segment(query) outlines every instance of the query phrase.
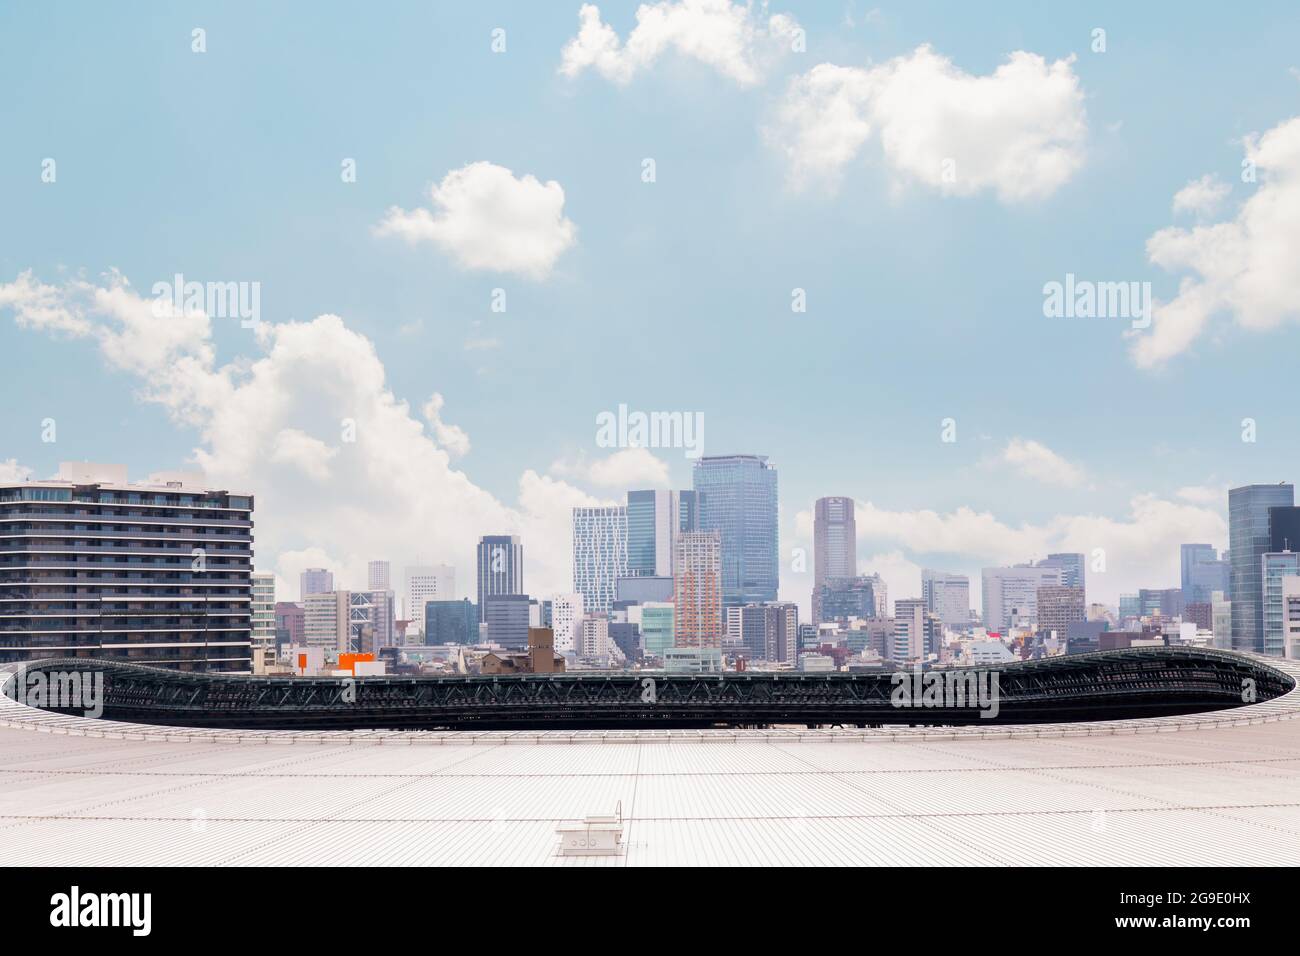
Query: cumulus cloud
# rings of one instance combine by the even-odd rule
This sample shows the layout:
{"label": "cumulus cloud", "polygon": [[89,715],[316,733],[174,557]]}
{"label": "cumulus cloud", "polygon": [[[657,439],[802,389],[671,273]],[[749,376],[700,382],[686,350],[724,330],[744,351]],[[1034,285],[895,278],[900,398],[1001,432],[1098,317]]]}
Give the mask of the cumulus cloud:
{"label": "cumulus cloud", "polygon": [[1206,174],[1198,179],[1190,181],[1175,194],[1171,207],[1175,213],[1185,212],[1206,215],[1214,213],[1231,192],[1230,186],[1211,174]]}
{"label": "cumulus cloud", "polygon": [[612,82],[623,84],[670,52],[701,62],[742,87],[758,84],[765,70],[785,50],[789,50],[800,28],[792,18],[778,13],[763,21],[751,3],[734,3],[729,0],[663,0],[638,6],[635,25],[624,44],[614,29],[602,21],[599,7],[586,3],[579,10],[579,33],[564,46],[559,73],[572,78],[591,68]]}
{"label": "cumulus cloud", "polygon": [[1140,368],[1157,368],[1188,349],[1210,326],[1213,319],[1222,316],[1251,331],[1266,331],[1300,317],[1300,205],[1300,116],[1283,122],[1261,135],[1245,139],[1246,158],[1255,170],[1258,185],[1232,219],[1191,228],[1167,227],[1152,235],[1145,246],[1150,261],[1173,273],[1183,273],[1177,294],[1170,302],[1156,302],[1150,332],[1132,336],[1131,357]]}
{"label": "cumulus cloud", "polygon": [[1065,487],[1078,487],[1084,483],[1085,477],[1083,470],[1038,441],[1012,437],[1000,455],[1002,462],[1015,468],[1026,476],[1045,483]]}
{"label": "cumulus cloud", "polygon": [[667,488],[670,484],[668,465],[644,447],[631,447],[616,451],[604,458],[589,461],[584,454],[575,461],[560,460],[552,465],[551,471],[556,474],[573,478],[599,487],[624,489],[633,488]]}
{"label": "cumulus cloud", "polygon": [[378,235],[399,237],[410,244],[432,242],[465,269],[515,273],[538,280],[548,277],[561,254],[576,242],[576,225],[564,215],[565,190],[554,180],[543,183],[531,175],[516,177],[510,169],[487,162],[475,162],[447,173],[442,182],[430,188],[431,208],[420,207],[409,211],[394,206],[374,229]]}
{"label": "cumulus cloud", "polygon": [[[474,546],[481,533],[520,533],[527,557],[524,583],[531,594],[571,590],[570,508],[600,503],[582,490],[529,469],[520,476],[514,506],[500,501],[450,464],[452,455],[469,449],[468,435],[441,420],[443,401],[437,393],[422,408],[428,427],[389,389],[383,364],[370,341],[330,314],[308,322],[258,323],[252,356],[217,364],[208,321],[158,314],[115,272],[100,286],[79,279],[57,285],[42,285],[29,272],[0,287],[0,300],[13,312],[19,325],[95,342],[107,366],[135,374],[142,399],[162,406],[176,423],[193,428],[199,438],[192,457],[214,485],[255,494],[259,569],[274,570],[296,598],[296,574],[304,566],[331,566],[341,587],[364,584],[367,560],[387,557],[398,567],[429,555],[456,566],[462,595],[473,581]],[[171,326],[180,321],[185,335]]]}
{"label": "cumulus cloud", "polygon": [[800,189],[818,181],[833,188],[873,135],[878,139],[885,162],[902,183],[915,183],[947,195],[968,196],[991,191],[1006,203],[1047,197],[1068,181],[1083,164],[1087,129],[1083,94],[1071,57],[1050,63],[1040,55],[1017,50],[989,76],[970,75],[925,44],[910,53],[874,67],[858,68],[824,63],[791,80],[766,136],[787,157],[792,185]]}

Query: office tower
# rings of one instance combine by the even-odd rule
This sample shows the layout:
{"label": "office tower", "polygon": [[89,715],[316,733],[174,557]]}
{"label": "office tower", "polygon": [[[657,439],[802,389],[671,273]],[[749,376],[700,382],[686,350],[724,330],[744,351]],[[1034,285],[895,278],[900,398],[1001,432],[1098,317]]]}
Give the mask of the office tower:
{"label": "office tower", "polygon": [[953,628],[967,627],[971,621],[969,576],[926,569],[922,570],[922,595],[928,610],[937,615],[944,624]]}
{"label": "office tower", "polygon": [[1194,543],[1180,545],[1181,587],[1184,593],[1184,604],[1209,603],[1214,591],[1228,592],[1229,572],[1229,562],[1218,554],[1212,546],[1207,544]]}
{"label": "office tower", "polygon": [[304,609],[301,604],[292,602],[276,602],[275,607],[276,642],[277,648],[289,645],[304,646],[304,636]]}
{"label": "office tower", "polygon": [[1061,570],[1061,584],[1066,586],[1084,588],[1086,593],[1084,554],[1080,553],[1055,553],[1036,563],[1036,567],[1054,567]]}
{"label": "office tower", "polygon": [[667,576],[643,576],[618,578],[615,588],[615,603],[622,602],[640,604],[651,602],[672,602],[673,580],[671,574]]}
{"label": "office tower", "polygon": [[1300,552],[1285,551],[1278,553],[1265,553],[1261,559],[1262,603],[1262,654],[1281,657],[1287,656],[1288,638],[1286,594],[1285,579],[1300,576]]}
{"label": "office tower", "polygon": [[1234,650],[1263,652],[1262,593],[1261,571],[1263,555],[1270,550],[1269,508],[1294,506],[1294,488],[1289,482],[1269,485],[1248,485],[1229,490],[1230,599],[1232,604],[1232,637]]}
{"label": "office tower", "polygon": [[557,594],[552,599],[551,612],[556,652],[565,655],[576,653],[579,645],[580,633],[580,621],[585,612],[584,600],[582,594]]}
{"label": "office tower", "polygon": [[395,596],[393,591],[381,591],[351,592],[349,608],[349,647],[352,652],[377,654],[381,648],[394,646],[396,642],[395,621]]}
{"label": "office tower", "polygon": [[276,650],[276,622],[275,575],[270,572],[253,572],[251,576],[251,638],[252,648],[264,650],[267,660],[274,658]]}
{"label": "office tower", "polygon": [[442,564],[429,566],[425,565],[407,567],[405,571],[406,579],[406,602],[405,609],[406,619],[416,622],[418,626],[423,627],[425,604],[431,600],[449,601],[455,599],[455,568],[449,565]]}
{"label": "office tower", "polygon": [[930,651],[928,646],[932,632],[933,624],[927,625],[927,611],[923,598],[912,598],[896,600],[894,607],[894,620],[890,659],[896,663],[923,660]]}
{"label": "office tower", "polygon": [[627,492],[626,518],[627,534],[627,575],[636,577],[647,576],[672,577],[672,543],[679,532],[696,530],[696,497],[693,491],[636,490]]}
{"label": "office tower", "polygon": [[1290,551],[1300,551],[1300,507],[1290,506],[1269,508],[1269,551],[1275,553]]}
{"label": "office tower", "polygon": [[483,615],[487,626],[487,641],[508,649],[524,649],[527,645],[530,597],[525,594],[494,594],[486,598],[487,606]]}
{"label": "office tower", "polygon": [[749,660],[792,664],[797,661],[799,628],[797,605],[788,601],[763,604],[750,604],[726,609],[728,634],[736,640],[738,650]]}
{"label": "office tower", "polygon": [[1139,598],[1138,594],[1120,594],[1118,604],[1118,616],[1121,622],[1128,618],[1137,618],[1141,616],[1141,610]]}
{"label": "office tower", "polygon": [[426,645],[469,645],[478,643],[478,611],[469,598],[458,600],[429,600],[425,602],[424,641]]}
{"label": "office tower", "polygon": [[723,601],[726,606],[777,600],[779,570],[778,547],[777,474],[764,456],[736,455],[699,458],[694,467],[694,484],[699,514],[698,527],[701,532],[718,531],[721,540]]}
{"label": "office tower", "polygon": [[679,535],[675,545],[674,566],[674,647],[721,648],[724,622],[721,568],[721,535],[717,530],[706,532],[686,532]]}
{"label": "office tower", "polygon": [[300,600],[304,600],[308,596],[314,594],[328,593],[334,590],[333,572],[322,568],[310,568],[300,573]]}
{"label": "office tower", "polygon": [[609,610],[614,600],[616,582],[618,578],[627,576],[627,512],[624,506],[574,508],[572,514],[573,587],[575,592],[582,594],[587,613],[603,613]]}
{"label": "office tower", "polygon": [[811,610],[814,621],[822,621],[819,603],[822,586],[830,579],[849,579],[857,576],[855,506],[853,498],[839,496],[819,498],[814,504],[814,578]]}
{"label": "office tower", "polygon": [[350,611],[351,595],[348,590],[311,593],[303,599],[304,613],[304,646],[316,647],[343,652],[350,651]]}
{"label": "office tower", "polygon": [[982,572],[983,614],[984,626],[989,630],[1001,632],[1011,627],[1013,620],[1033,621],[1037,613],[1037,588],[1061,583],[1062,568],[1055,566],[1034,567],[1025,565],[1011,567],[985,568]]}
{"label": "office tower", "polygon": [[648,602],[639,606],[638,610],[642,648],[644,656],[662,660],[665,650],[674,646],[674,605],[670,602]]}
{"label": "office tower", "polygon": [[1290,660],[1300,659],[1300,577],[1288,576],[1282,579],[1283,627],[1284,656]]}
{"label": "office tower", "polygon": [[1231,602],[1226,599],[1223,592],[1214,592],[1211,603],[1214,640],[1214,647],[1221,649],[1231,649],[1232,643],[1232,625]]}
{"label": "office tower", "polygon": [[387,560],[378,559],[369,561],[367,567],[367,591],[387,591],[392,589],[391,580],[391,563]]}
{"label": "office tower", "polygon": [[0,664],[55,657],[104,657],[151,665],[240,672],[251,672],[252,496],[204,489],[198,476],[182,473],[155,475],[144,483],[128,483],[125,465],[61,463],[57,479],[0,483],[0,605],[4,619]]}
{"label": "office tower", "polygon": [[878,618],[878,602],[875,591],[876,583],[871,577],[859,576],[850,578],[828,578],[814,592],[814,605],[818,610],[819,616],[814,623],[844,622],[851,618]]}
{"label": "office tower", "polygon": [[602,613],[584,615],[580,622],[579,655],[585,658],[610,658],[612,650],[609,629],[610,624],[608,616]]}
{"label": "office tower", "polygon": [[875,616],[882,619],[890,617],[887,587],[886,583],[880,573],[874,573],[865,577],[870,582],[876,605],[876,611]]}
{"label": "office tower", "polygon": [[1193,602],[1184,604],[1182,620],[1186,622],[1194,623],[1199,630],[1212,631],[1213,623],[1213,605],[1209,602]]}
{"label": "office tower", "polygon": [[1067,640],[1070,624],[1086,621],[1085,600],[1085,592],[1083,586],[1059,585],[1041,585],[1037,590],[1036,600],[1037,614],[1037,629],[1039,634],[1045,637],[1055,636],[1062,644]]}
{"label": "office tower", "polygon": [[1181,588],[1170,588],[1166,589],[1139,589],[1138,596],[1138,616],[1145,618],[1153,617],[1158,615],[1165,618],[1178,617],[1182,615],[1184,606],[1183,597],[1183,592]]}
{"label": "office tower", "polygon": [[477,550],[477,601],[481,623],[486,621],[486,599],[491,596],[523,593],[523,550],[518,535],[485,535],[480,538]]}

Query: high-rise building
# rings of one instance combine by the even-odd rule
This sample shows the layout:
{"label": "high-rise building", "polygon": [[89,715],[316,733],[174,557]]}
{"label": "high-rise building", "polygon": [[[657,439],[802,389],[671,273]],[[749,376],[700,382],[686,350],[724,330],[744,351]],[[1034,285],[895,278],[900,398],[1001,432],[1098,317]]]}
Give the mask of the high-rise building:
{"label": "high-rise building", "polygon": [[1063,570],[1057,566],[1034,567],[1026,565],[1009,567],[985,568],[982,572],[983,614],[984,625],[987,629],[1001,632],[1011,627],[1013,620],[1035,621],[1037,610],[1037,593],[1039,588],[1048,585],[1060,584]]}
{"label": "high-rise building", "polygon": [[479,635],[478,631],[479,619],[478,611],[469,598],[458,600],[428,600],[425,604],[424,640],[426,645],[440,645],[453,644],[470,645],[478,643]]}
{"label": "high-rise building", "polygon": [[610,638],[610,622],[607,614],[601,613],[584,615],[580,622],[579,656],[586,658],[597,658],[608,659],[612,652],[612,642]]}
{"label": "high-rise building", "polygon": [[922,569],[922,596],[929,611],[937,615],[946,626],[956,628],[965,627],[971,623],[970,600],[970,585],[969,576],[926,569]]}
{"label": "high-rise building", "polygon": [[447,564],[411,566],[405,569],[406,583],[405,616],[422,627],[425,618],[424,609],[429,600],[450,601],[455,599],[455,568]]}
{"label": "high-rise building", "polygon": [[334,591],[334,580],[332,571],[322,568],[309,568],[300,573],[300,600],[304,600],[308,596],[314,594],[328,593]]}
{"label": "high-rise building", "polygon": [[721,648],[724,627],[721,564],[721,534],[717,531],[680,533],[675,546],[674,569],[674,647]]}
{"label": "high-rise building", "polygon": [[662,660],[666,649],[673,647],[675,639],[674,630],[674,605],[670,602],[648,602],[639,606],[640,630],[644,655]]}
{"label": "high-rise building", "polygon": [[717,531],[720,535],[723,600],[726,606],[777,600],[779,572],[778,541],[777,473],[764,455],[704,456],[696,461],[693,474],[699,514],[698,527],[701,532]]}
{"label": "high-rise building", "polygon": [[1052,584],[1041,586],[1037,589],[1036,604],[1037,609],[1036,616],[1039,634],[1045,637],[1054,637],[1064,645],[1071,624],[1086,621],[1085,592],[1083,586],[1059,585]]}
{"label": "high-rise building", "polygon": [[304,609],[301,603],[287,602],[276,602],[275,607],[276,639],[277,648],[289,645],[305,646],[304,633]]}
{"label": "high-rise building", "polygon": [[1214,547],[1208,544],[1193,543],[1180,545],[1181,582],[1184,604],[1199,603],[1210,603],[1213,591],[1229,592],[1229,562],[1219,556]]}
{"label": "high-rise building", "polygon": [[814,507],[814,579],[812,601],[813,621],[822,621],[819,603],[822,586],[830,579],[848,579],[857,577],[855,506],[853,498],[842,496],[818,498]]}
{"label": "high-rise building", "polygon": [[577,653],[580,640],[580,622],[585,612],[584,600],[582,594],[557,594],[552,598],[551,607],[552,628],[554,636],[554,644],[556,652],[563,655],[569,655]]}
{"label": "high-rise building", "polygon": [[881,574],[877,572],[865,577],[870,582],[876,605],[876,617],[882,619],[890,617],[887,585]]}
{"label": "high-rise building", "polygon": [[345,652],[350,651],[350,628],[351,592],[344,590],[312,593],[304,597],[304,645]]}
{"label": "high-rise building", "polygon": [[1138,596],[1138,616],[1145,618],[1159,616],[1164,618],[1181,617],[1184,608],[1183,593],[1182,588],[1149,589],[1139,589]]}
{"label": "high-rise building", "polygon": [[349,647],[353,652],[378,654],[381,648],[394,646],[396,642],[395,623],[395,592],[386,591],[358,591],[350,593],[349,620]]}
{"label": "high-rise building", "polygon": [[750,604],[726,609],[728,634],[737,644],[736,650],[749,660],[795,664],[798,656],[798,613],[796,604],[785,602],[762,604]]}
{"label": "high-rise building", "polygon": [[1223,592],[1214,592],[1211,603],[1214,640],[1214,647],[1221,649],[1231,649],[1232,643],[1232,625],[1231,602],[1225,599]]}
{"label": "high-rise building", "polygon": [[392,589],[391,578],[391,563],[387,560],[380,559],[368,561],[367,569],[367,591],[387,591]]}
{"label": "high-rise building", "polygon": [[875,591],[876,583],[871,577],[858,576],[850,578],[827,578],[814,591],[813,606],[817,608],[819,616],[815,623],[843,622],[853,618],[879,618],[878,603]]}
{"label": "high-rise building", "polygon": [[243,672],[252,670],[251,638],[253,497],[205,489],[199,476],[183,473],[156,474],[143,483],[128,483],[126,466],[63,462],[55,479],[0,483],[0,663],[54,657],[101,657],[159,666]]}
{"label": "high-rise building", "polygon": [[260,649],[267,655],[267,659],[273,659],[276,651],[276,621],[275,574],[270,572],[254,572],[251,576],[251,640],[253,649]]}
{"label": "high-rise building", "polygon": [[1061,570],[1061,582],[1064,586],[1084,588],[1086,593],[1085,556],[1081,553],[1055,553],[1036,563],[1036,567],[1055,567]]}
{"label": "high-rise building", "polygon": [[1300,507],[1290,506],[1269,508],[1269,551],[1275,553],[1290,551],[1300,551]]}
{"label": "high-rise building", "polygon": [[486,598],[485,622],[487,626],[487,638],[490,643],[496,644],[508,649],[522,649],[527,646],[528,632],[530,625],[530,597],[526,594],[495,594]]}
{"label": "high-rise building", "polygon": [[627,541],[627,575],[635,577],[651,576],[672,577],[672,546],[677,533],[696,530],[696,497],[694,491],[634,490],[627,493],[626,517]]}
{"label": "high-rise building", "polygon": [[1294,506],[1294,486],[1288,483],[1247,485],[1229,490],[1230,599],[1232,604],[1233,636],[1233,650],[1263,652],[1262,589],[1262,556],[1270,550],[1269,508]]}
{"label": "high-rise building", "polygon": [[492,596],[523,593],[523,550],[518,535],[485,535],[480,538],[477,550],[477,601],[481,622],[486,621],[486,599]]}
{"label": "high-rise building", "polygon": [[622,506],[573,508],[572,516],[573,586],[575,592],[582,594],[587,614],[608,612],[615,599],[617,579],[628,575],[627,552],[628,543],[627,510]]}
{"label": "high-rise building", "polygon": [[894,605],[894,623],[890,659],[897,663],[922,660],[933,650],[932,646],[935,642],[934,632],[936,625],[940,626],[936,615],[928,613],[923,598],[898,599]]}
{"label": "high-rise building", "polygon": [[1288,640],[1288,610],[1284,592],[1286,579],[1300,576],[1300,552],[1285,551],[1276,553],[1265,553],[1261,559],[1262,600],[1261,604],[1263,636],[1261,653],[1281,657],[1287,656]]}

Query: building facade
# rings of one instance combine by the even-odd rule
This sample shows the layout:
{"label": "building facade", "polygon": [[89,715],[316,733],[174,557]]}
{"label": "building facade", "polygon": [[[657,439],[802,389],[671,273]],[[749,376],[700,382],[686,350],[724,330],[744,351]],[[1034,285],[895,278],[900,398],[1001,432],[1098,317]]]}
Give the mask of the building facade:
{"label": "building facade", "polygon": [[627,510],[624,506],[574,508],[572,514],[573,590],[583,596],[584,606],[588,613],[607,613],[615,600],[617,579],[628,576],[628,541]]}
{"label": "building facade", "polygon": [[428,601],[455,601],[455,569],[450,564],[409,566],[405,569],[406,581],[405,612],[406,619],[416,621],[422,628],[425,617],[425,607]]}
{"label": "building facade", "polygon": [[724,628],[721,560],[721,537],[719,531],[686,533],[679,535],[675,546],[674,569],[674,647],[721,648]]}
{"label": "building facade", "polygon": [[300,600],[304,600],[308,595],[333,592],[334,588],[334,579],[332,571],[322,568],[309,568],[300,573]]}
{"label": "building facade", "polygon": [[855,502],[851,497],[833,496],[818,499],[814,506],[814,579],[811,609],[813,620],[819,623],[822,619],[819,604],[823,585],[830,579],[844,580],[857,577],[857,564]]}
{"label": "building facade", "polygon": [[308,594],[303,600],[304,618],[304,646],[345,652],[349,650],[350,632],[351,595],[348,590]]}
{"label": "building facade", "polygon": [[426,645],[445,645],[449,644],[470,645],[478,643],[479,636],[478,629],[479,619],[478,610],[469,599],[459,600],[427,600],[425,605],[424,640]]}
{"label": "building facade", "polygon": [[55,480],[0,483],[0,663],[64,656],[96,656],[185,670],[252,671],[252,496],[205,488],[198,476],[183,474],[158,475],[141,484],[128,483],[125,466],[63,463]]}
{"label": "building facade", "polygon": [[1271,550],[1269,510],[1276,507],[1290,507],[1294,505],[1294,486],[1288,483],[1266,485],[1256,484],[1229,489],[1230,600],[1232,605],[1232,649],[1263,653],[1262,589],[1262,557]]}
{"label": "building facade", "polygon": [[481,622],[486,621],[486,599],[493,596],[524,593],[523,570],[523,550],[518,535],[485,535],[480,538],[477,550],[477,602]]}
{"label": "building facade", "polygon": [[724,604],[728,606],[777,600],[779,577],[778,539],[777,472],[764,455],[704,456],[695,463],[693,477],[699,512],[698,528],[702,532],[718,531],[721,543],[721,572]]}
{"label": "building facade", "polygon": [[922,569],[922,596],[929,611],[937,615],[944,624],[953,628],[967,627],[971,623],[970,602],[970,583],[969,576],[927,569]]}
{"label": "building facade", "polygon": [[627,575],[634,577],[656,576],[670,577],[672,572],[673,543],[678,533],[696,530],[697,509],[695,491],[634,490],[627,493],[626,515],[627,553]]}
{"label": "building facade", "polygon": [[1062,569],[1055,566],[1034,567],[1022,565],[1010,567],[986,568],[982,570],[983,612],[984,626],[991,631],[1003,632],[1011,627],[1013,620],[1036,621],[1038,588],[1061,584]]}
{"label": "building facade", "polygon": [[251,576],[251,639],[253,648],[262,650],[267,656],[268,660],[273,659],[276,651],[276,633],[277,629],[275,591],[275,575],[271,572],[254,572]]}

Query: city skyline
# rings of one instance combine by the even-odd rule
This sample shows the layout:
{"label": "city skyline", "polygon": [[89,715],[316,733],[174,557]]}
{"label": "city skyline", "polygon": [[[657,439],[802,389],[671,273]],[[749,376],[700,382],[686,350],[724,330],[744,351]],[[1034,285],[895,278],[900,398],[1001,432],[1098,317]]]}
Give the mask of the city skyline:
{"label": "city skyline", "polygon": [[[969,575],[1063,551],[1107,553],[1107,572],[1089,576],[1089,594],[1114,606],[1120,594],[1179,583],[1178,546],[1189,541],[1227,548],[1226,488],[1294,478],[1300,461],[1285,440],[1283,363],[1296,333],[1284,314],[1243,331],[1238,296],[1224,290],[1223,318],[1189,330],[1188,347],[1147,368],[1152,333],[1118,321],[1044,318],[1043,286],[1067,278],[1152,282],[1158,303],[1199,273],[1148,251],[1155,237],[1239,222],[1244,210],[1278,202],[1290,188],[1295,10],[1263,3],[1249,24],[1107,6],[1049,16],[1024,3],[989,11],[821,10],[772,5],[806,30],[808,47],[743,74],[675,51],[614,78],[566,53],[580,30],[578,11],[392,9],[384,55],[362,49],[345,100],[372,110],[361,141],[339,139],[333,114],[285,79],[292,67],[274,38],[292,33],[308,57],[334,34],[282,11],[235,8],[205,13],[206,51],[193,52],[189,13],[161,10],[147,36],[93,8],[75,37],[49,29],[61,15],[35,6],[6,11],[5,23],[56,78],[38,92],[13,63],[0,68],[16,95],[10,134],[22,147],[0,158],[0,200],[26,228],[0,236],[0,346],[27,359],[12,370],[14,390],[40,398],[0,424],[6,473],[50,476],[59,460],[126,461],[133,473],[201,465],[215,484],[252,489],[266,503],[258,563],[284,587],[307,567],[328,567],[357,587],[376,553],[403,567],[433,558],[471,581],[477,535],[507,529],[528,540],[532,590],[568,592],[570,508],[620,505],[622,488],[689,488],[691,448],[607,448],[597,440],[600,415],[668,410],[701,420],[704,452],[765,454],[782,470],[779,597],[810,611],[813,502],[830,493],[857,500],[859,571],[880,571],[896,597],[920,595],[922,567]],[[828,183],[800,184],[781,108],[821,63],[857,70],[890,62],[959,84],[993,76],[1021,51],[1065,82],[1053,106],[1083,125],[1058,148],[1068,161],[1047,181],[1022,193],[992,176],[952,190],[882,156],[875,136]],[[483,269],[466,248],[407,244],[392,213],[423,209],[430,183],[452,191],[471,168],[507,189],[561,189],[554,260]],[[106,154],[80,116],[100,110],[102,90],[58,80],[90,69],[107,76],[122,53],[159,61],[177,100],[140,78],[118,77],[142,109],[122,118],[122,142],[153,143],[149,156],[119,146]],[[154,320],[155,285],[177,280],[257,284],[262,313],[255,329],[235,317]],[[198,109],[220,109],[233,78],[279,92],[224,127],[231,140],[277,150],[272,167],[255,148],[221,163],[178,134]],[[602,4],[601,20],[625,40],[636,27],[634,6]],[[1029,400],[1049,392],[1099,412],[1123,396],[1130,414],[1061,414],[1061,403]],[[1132,78],[1172,32],[1189,55]],[[872,391],[833,364],[849,353],[870,363]],[[431,67],[415,46],[433,23],[447,44]],[[438,84],[470,85],[475,94],[448,111]],[[925,358],[924,380],[879,355]],[[1124,28],[1099,52],[1093,33],[1109,19]],[[583,376],[565,375],[576,349],[588,354]],[[1255,158],[1261,177],[1242,182],[1242,159]],[[507,30],[506,52],[491,51],[495,28]],[[800,356],[795,377],[771,356]],[[391,89],[414,90],[413,97],[384,106]],[[792,289],[805,292],[807,312],[792,311]],[[43,159],[56,161],[57,178],[42,182]],[[644,159],[656,159],[655,181],[642,181]],[[687,148],[719,115],[701,150]],[[1185,388],[1198,379],[1240,387]]]}

